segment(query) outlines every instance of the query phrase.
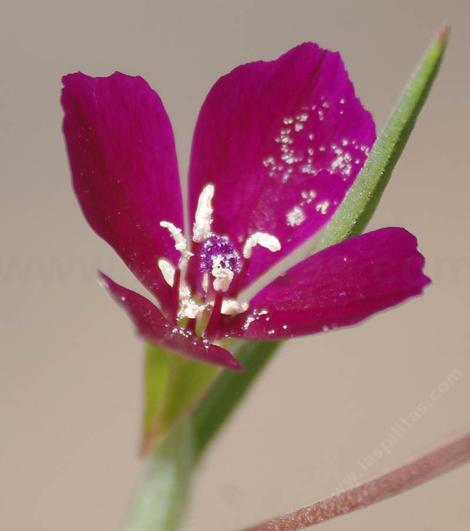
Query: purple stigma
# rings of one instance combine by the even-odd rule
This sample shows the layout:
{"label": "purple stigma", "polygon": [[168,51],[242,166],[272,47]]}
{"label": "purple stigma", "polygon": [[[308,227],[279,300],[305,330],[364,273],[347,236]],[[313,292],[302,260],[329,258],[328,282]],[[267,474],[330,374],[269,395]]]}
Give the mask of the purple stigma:
{"label": "purple stigma", "polygon": [[241,259],[230,239],[226,236],[221,236],[213,235],[204,241],[201,247],[200,254],[200,268],[201,272],[210,272],[215,268],[229,269],[235,274],[241,270]]}

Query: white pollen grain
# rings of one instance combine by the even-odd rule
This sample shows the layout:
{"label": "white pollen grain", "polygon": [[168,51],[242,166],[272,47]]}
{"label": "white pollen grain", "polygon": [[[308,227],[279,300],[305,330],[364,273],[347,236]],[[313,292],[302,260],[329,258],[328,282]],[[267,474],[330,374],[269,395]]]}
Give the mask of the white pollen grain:
{"label": "white pollen grain", "polygon": [[301,225],[305,220],[306,216],[304,211],[301,207],[297,206],[296,206],[290,210],[286,215],[286,220],[288,225],[292,227]]}

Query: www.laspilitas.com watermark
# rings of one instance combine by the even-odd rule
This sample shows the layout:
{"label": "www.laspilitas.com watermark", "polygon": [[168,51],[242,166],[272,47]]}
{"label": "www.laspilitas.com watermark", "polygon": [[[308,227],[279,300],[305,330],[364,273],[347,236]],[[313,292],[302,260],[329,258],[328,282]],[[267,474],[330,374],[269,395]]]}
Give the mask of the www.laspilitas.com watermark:
{"label": "www.laspilitas.com watermark", "polygon": [[429,394],[426,399],[420,402],[406,414],[393,422],[387,430],[385,436],[377,446],[367,455],[356,461],[357,465],[357,469],[346,476],[342,482],[333,490],[332,495],[336,495],[343,491],[354,487],[361,483],[364,479],[368,471],[377,465],[381,459],[390,454],[395,446],[433,407],[437,402],[441,399],[459,383],[463,376],[463,372],[459,369],[453,369]]}

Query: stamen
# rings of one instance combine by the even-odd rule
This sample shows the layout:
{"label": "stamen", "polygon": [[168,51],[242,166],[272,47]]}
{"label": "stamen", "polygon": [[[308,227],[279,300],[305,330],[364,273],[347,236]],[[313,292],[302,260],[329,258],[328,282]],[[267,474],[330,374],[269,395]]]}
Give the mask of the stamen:
{"label": "stamen", "polygon": [[226,299],[222,301],[221,314],[233,316],[247,311],[249,304],[245,302],[240,302],[234,299]]}
{"label": "stamen", "polygon": [[162,258],[158,260],[158,266],[162,274],[165,281],[170,287],[174,286],[175,273],[176,269],[168,260]]}
{"label": "stamen", "polygon": [[200,305],[190,298],[186,299],[182,299],[180,302],[180,308],[178,312],[178,319],[187,318],[192,319],[196,319],[205,309],[207,305]]}
{"label": "stamen", "polygon": [[188,253],[188,247],[186,239],[183,234],[181,229],[177,227],[172,223],[167,221],[161,221],[160,226],[167,229],[170,233],[175,242],[175,247],[182,255]]}
{"label": "stamen", "polygon": [[213,184],[208,184],[203,189],[199,197],[195,217],[193,228],[193,242],[202,242],[210,236],[211,232],[212,216],[213,210],[212,205],[212,201],[215,192],[215,188]]}
{"label": "stamen", "polygon": [[223,301],[223,293],[217,292],[213,304],[212,312],[210,318],[204,333],[206,337],[211,338],[214,336],[220,325],[222,318],[221,313],[221,309]]}
{"label": "stamen", "polygon": [[226,292],[228,289],[233,279],[234,275],[233,271],[229,269],[223,268],[214,268],[211,272],[215,279],[213,283],[213,287],[215,291],[220,292]]}
{"label": "stamen", "polygon": [[[175,289],[174,319],[189,319],[187,326],[195,331],[200,316],[209,314],[209,320],[204,334],[209,338],[215,335],[218,327],[223,321],[223,315],[234,316],[247,311],[249,304],[232,298],[224,300],[224,295],[231,289],[230,295],[234,297],[247,270],[254,247],[259,245],[274,253],[281,249],[281,243],[275,236],[262,232],[256,232],[247,239],[243,248],[244,262],[228,236],[213,234],[211,230],[213,210],[212,203],[215,192],[214,184],[207,184],[201,192],[198,201],[193,228],[194,251],[198,259],[199,272],[202,273],[202,287],[205,293],[205,302],[199,302],[192,297],[191,289],[186,282],[187,267],[191,276],[191,267],[190,258],[194,255],[189,250],[188,243],[181,229],[167,221],[161,221],[159,225],[168,230],[175,243],[175,248],[182,254],[176,269],[169,260],[164,258],[158,259],[158,266],[166,283]],[[210,288],[210,276],[214,277]],[[235,277],[235,285],[231,286]]]}
{"label": "stamen", "polygon": [[178,319],[187,318],[191,319],[195,319],[204,311],[208,304],[199,304],[192,299],[190,289],[185,283],[181,283],[180,289],[179,291],[180,307],[178,311]]}
{"label": "stamen", "polygon": [[262,246],[272,252],[276,252],[281,249],[281,245],[279,240],[274,236],[268,233],[256,232],[247,239],[244,246],[243,251],[243,255],[245,259],[249,259],[251,257],[253,248],[258,245]]}

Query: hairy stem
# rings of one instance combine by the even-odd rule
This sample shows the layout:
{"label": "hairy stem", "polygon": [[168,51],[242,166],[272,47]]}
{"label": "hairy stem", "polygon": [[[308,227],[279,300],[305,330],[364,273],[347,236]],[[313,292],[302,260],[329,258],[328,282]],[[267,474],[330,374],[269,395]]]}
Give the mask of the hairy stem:
{"label": "hairy stem", "polygon": [[446,472],[470,459],[470,433],[426,454],[405,465],[351,489],[299,509],[267,521],[250,528],[245,531],[297,531],[368,506],[403,492]]}

